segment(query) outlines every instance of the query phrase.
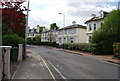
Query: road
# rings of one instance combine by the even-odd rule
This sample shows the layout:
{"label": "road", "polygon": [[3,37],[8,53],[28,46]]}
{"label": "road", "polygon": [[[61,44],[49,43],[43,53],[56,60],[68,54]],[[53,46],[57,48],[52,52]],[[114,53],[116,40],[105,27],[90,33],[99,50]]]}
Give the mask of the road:
{"label": "road", "polygon": [[66,52],[65,52],[61,50],[54,49],[36,46],[28,46],[28,50],[29,48],[30,50],[35,52],[40,55],[40,56],[42,59],[47,65],[48,73],[51,74],[52,78],[61,79],[118,79],[118,65],[113,64],[97,60],[98,59],[90,58],[86,56],[79,55]]}

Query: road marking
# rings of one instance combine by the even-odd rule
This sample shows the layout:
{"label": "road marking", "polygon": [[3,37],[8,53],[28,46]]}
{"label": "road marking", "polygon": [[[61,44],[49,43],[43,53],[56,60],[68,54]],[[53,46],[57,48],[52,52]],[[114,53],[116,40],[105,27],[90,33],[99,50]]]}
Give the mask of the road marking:
{"label": "road marking", "polygon": [[49,61],[48,61],[52,67],[56,70],[63,79],[66,80],[65,76],[63,76],[61,72]]}
{"label": "road marking", "polygon": [[50,74],[54,80],[55,81],[56,81],[56,79],[52,72],[43,58],[38,54],[41,59],[44,63]]}

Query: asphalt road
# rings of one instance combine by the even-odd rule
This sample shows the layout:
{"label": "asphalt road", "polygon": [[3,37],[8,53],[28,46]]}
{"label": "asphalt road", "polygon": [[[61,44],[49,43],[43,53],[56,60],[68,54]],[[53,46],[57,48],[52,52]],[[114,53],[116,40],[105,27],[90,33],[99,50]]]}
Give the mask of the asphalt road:
{"label": "asphalt road", "polygon": [[28,46],[28,50],[29,49],[35,52],[41,56],[41,57],[47,64],[50,71],[51,72],[47,72],[51,74],[52,73],[55,78],[58,79],[118,79],[118,65],[113,64],[97,60],[98,59],[91,58],[84,56],[70,53],[62,51],[63,50],[58,50],[54,49],[36,46]]}

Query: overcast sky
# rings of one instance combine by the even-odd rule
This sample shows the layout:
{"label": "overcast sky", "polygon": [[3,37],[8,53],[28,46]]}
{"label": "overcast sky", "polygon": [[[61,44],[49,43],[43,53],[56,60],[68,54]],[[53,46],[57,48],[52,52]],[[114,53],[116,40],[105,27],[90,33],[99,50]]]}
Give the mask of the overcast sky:
{"label": "overcast sky", "polygon": [[71,25],[72,23],[72,21],[76,21],[77,24],[85,25],[85,21],[91,18],[91,14],[93,14],[93,13],[98,15],[99,11],[101,10],[109,12],[112,10],[117,8],[117,2],[120,0],[30,0],[30,9],[31,11],[29,13],[29,26],[32,28],[37,26],[35,25],[46,26],[48,29],[50,26],[50,24],[55,22],[61,29],[63,27],[62,23],[63,25],[63,15],[58,14],[61,13],[65,14],[65,26]]}

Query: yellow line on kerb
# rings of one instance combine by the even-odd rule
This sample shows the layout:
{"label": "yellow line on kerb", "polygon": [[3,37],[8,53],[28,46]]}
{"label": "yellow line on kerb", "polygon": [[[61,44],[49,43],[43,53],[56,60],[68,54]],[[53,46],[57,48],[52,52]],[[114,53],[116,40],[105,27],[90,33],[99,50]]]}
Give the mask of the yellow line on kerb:
{"label": "yellow line on kerb", "polygon": [[54,80],[55,81],[56,81],[55,77],[50,69],[44,59],[39,55],[42,60],[47,68],[50,74]]}

